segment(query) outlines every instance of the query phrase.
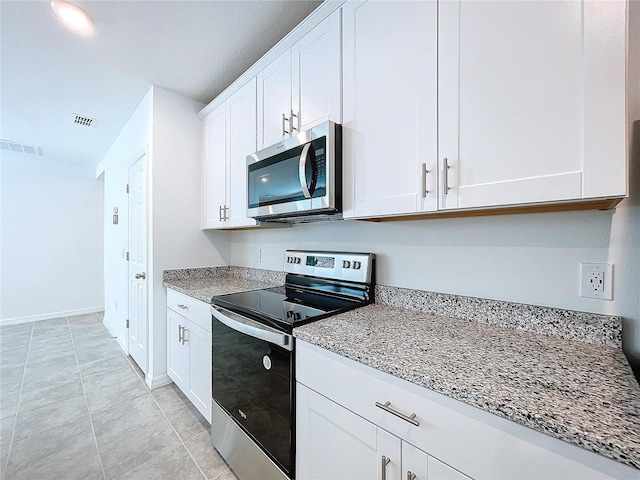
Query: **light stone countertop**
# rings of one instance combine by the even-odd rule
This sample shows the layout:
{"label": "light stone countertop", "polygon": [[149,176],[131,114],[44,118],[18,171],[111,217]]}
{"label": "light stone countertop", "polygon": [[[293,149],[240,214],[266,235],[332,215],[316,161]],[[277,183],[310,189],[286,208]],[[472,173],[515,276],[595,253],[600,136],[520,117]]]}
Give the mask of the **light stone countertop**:
{"label": "light stone countertop", "polygon": [[169,270],[163,272],[163,285],[174,290],[210,304],[213,296],[235,293],[246,291],[268,288],[284,284],[284,276],[283,272],[237,267],[210,267],[189,269]]}
{"label": "light stone countertop", "polygon": [[636,468],[640,468],[640,388],[621,349],[605,345],[597,345],[498,326],[385,305],[374,304],[296,328],[293,335],[297,338],[439,393]]}
{"label": "light stone countertop", "polygon": [[[621,348],[621,318],[487,300],[388,287],[376,286],[377,303],[293,329],[295,337],[400,378],[633,467],[640,469],[640,388]],[[213,296],[278,286],[284,284],[284,272],[225,266],[165,271],[162,278],[165,286],[208,303]]]}

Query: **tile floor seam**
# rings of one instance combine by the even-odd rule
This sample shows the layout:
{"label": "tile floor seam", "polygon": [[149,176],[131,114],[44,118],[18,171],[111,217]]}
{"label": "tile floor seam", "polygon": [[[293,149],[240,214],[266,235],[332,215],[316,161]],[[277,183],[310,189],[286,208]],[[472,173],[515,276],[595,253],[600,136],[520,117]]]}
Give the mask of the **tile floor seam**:
{"label": "tile floor seam", "polygon": [[27,348],[27,352],[24,363],[23,372],[20,388],[18,396],[18,400],[14,417],[14,422],[7,452],[7,457],[4,463],[5,463],[2,473],[2,479],[4,480],[7,474],[7,469],[9,465],[9,460],[11,457],[11,452],[13,444],[16,429],[17,419],[20,407],[20,402],[22,395],[22,391],[24,386],[24,382],[26,374],[26,368],[28,361],[32,338],[33,338],[34,322],[31,322],[31,330],[29,338],[29,342]]}
{"label": "tile floor seam", "polygon": [[156,404],[160,410],[162,414],[167,421],[185,449],[187,453],[194,463],[198,469],[205,480],[207,480],[207,477],[202,469],[189,450],[186,445],[185,441],[178,433],[172,422],[169,419],[167,415],[155,397],[150,391],[151,396],[153,400]]}
{"label": "tile floor seam", "polygon": [[103,479],[106,479],[106,475],[103,463],[102,458],[98,444],[92,417],[91,413],[84,383],[83,376],[78,359],[76,349],[76,345],[73,334],[71,331],[70,325],[67,318],[67,323],[69,326],[71,341],[73,347],[74,355],[79,372],[80,380],[89,418],[89,422],[91,427],[91,431],[93,436],[94,443],[100,464],[101,469],[102,473]]}

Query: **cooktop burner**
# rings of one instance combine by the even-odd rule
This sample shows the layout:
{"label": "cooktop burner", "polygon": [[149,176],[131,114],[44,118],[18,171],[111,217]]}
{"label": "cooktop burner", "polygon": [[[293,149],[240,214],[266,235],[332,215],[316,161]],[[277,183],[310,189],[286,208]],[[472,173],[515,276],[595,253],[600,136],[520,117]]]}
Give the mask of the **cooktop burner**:
{"label": "cooktop burner", "polygon": [[282,286],[212,297],[213,305],[250,318],[264,324],[288,333],[295,327],[365,305],[373,301],[373,254],[337,253],[326,253],[295,251],[286,251],[285,258],[286,285]]}

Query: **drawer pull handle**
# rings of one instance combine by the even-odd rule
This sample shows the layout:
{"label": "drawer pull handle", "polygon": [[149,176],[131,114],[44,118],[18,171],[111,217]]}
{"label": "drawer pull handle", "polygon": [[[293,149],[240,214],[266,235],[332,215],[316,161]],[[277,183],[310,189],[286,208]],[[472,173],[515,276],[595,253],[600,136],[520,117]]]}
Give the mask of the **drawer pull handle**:
{"label": "drawer pull handle", "polygon": [[183,304],[178,304],[178,307],[184,310],[189,308],[189,307]]}
{"label": "drawer pull handle", "polygon": [[382,456],[381,459],[381,480],[386,480],[387,478],[387,464],[391,462],[390,458],[386,457],[387,456]]}
{"label": "drawer pull handle", "polygon": [[383,404],[379,402],[375,402],[375,406],[380,408],[416,426],[419,426],[419,422],[416,419],[416,415],[417,414],[413,413],[409,416],[408,416],[390,407],[390,401],[388,401]]}

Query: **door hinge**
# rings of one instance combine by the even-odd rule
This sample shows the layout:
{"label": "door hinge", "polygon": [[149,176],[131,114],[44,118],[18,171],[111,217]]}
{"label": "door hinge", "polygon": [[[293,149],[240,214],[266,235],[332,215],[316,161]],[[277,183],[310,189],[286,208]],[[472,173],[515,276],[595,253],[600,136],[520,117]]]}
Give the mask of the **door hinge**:
{"label": "door hinge", "polygon": [[129,254],[128,250],[125,254],[125,260],[128,261],[129,261]]}
{"label": "door hinge", "polygon": [[129,328],[129,319],[126,319],[126,328]]}
{"label": "door hinge", "polygon": [[129,193],[129,184],[126,184],[126,193]]}

